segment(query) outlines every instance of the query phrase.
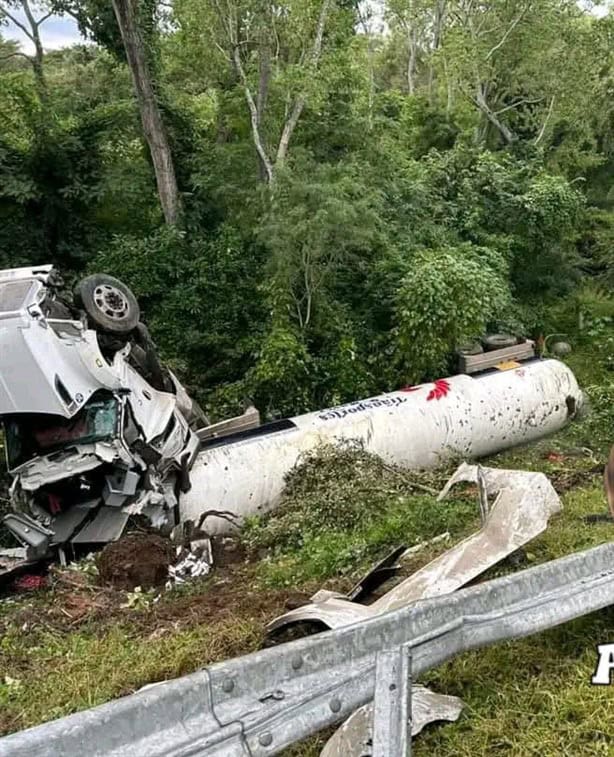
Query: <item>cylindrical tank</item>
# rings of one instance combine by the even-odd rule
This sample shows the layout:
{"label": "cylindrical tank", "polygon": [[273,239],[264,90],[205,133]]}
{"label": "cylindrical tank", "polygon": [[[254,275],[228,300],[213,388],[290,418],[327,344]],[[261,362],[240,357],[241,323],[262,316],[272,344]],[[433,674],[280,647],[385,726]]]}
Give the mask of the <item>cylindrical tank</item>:
{"label": "cylindrical tank", "polygon": [[[231,512],[240,519],[275,508],[283,489],[285,476],[304,453],[323,443],[343,439],[360,439],[366,448],[389,462],[411,469],[432,468],[453,459],[475,459],[516,445],[533,441],[562,428],[576,413],[582,402],[582,393],[571,370],[561,361],[536,359],[506,370],[493,370],[476,376],[458,375],[452,377],[266,425],[238,440],[231,440],[201,451],[191,472],[192,489],[180,499],[180,519],[197,521],[202,513],[211,509]],[[221,533],[230,529],[229,521],[210,515],[204,523],[209,533]]]}

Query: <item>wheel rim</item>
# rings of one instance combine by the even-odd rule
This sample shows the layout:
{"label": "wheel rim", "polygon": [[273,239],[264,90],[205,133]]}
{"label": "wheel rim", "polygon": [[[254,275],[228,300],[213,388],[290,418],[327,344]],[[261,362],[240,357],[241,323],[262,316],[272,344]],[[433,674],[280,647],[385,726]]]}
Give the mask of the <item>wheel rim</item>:
{"label": "wheel rim", "polygon": [[125,320],[128,314],[129,309],[129,305],[128,301],[122,292],[117,287],[107,284],[96,286],[93,298],[98,310],[110,319],[117,321]]}

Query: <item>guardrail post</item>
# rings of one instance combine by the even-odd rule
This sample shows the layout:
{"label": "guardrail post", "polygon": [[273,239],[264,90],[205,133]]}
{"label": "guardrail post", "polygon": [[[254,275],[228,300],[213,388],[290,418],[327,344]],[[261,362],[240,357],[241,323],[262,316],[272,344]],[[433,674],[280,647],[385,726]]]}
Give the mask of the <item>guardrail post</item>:
{"label": "guardrail post", "polygon": [[404,645],[395,649],[379,652],[376,656],[376,668],[374,698],[373,731],[373,746],[372,757],[411,757],[411,647]]}

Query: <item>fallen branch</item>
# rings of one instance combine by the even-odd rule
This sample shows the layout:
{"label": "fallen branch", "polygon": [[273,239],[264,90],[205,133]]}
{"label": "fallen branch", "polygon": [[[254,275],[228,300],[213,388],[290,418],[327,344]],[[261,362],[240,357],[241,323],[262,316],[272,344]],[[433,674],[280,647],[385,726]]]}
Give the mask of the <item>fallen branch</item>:
{"label": "fallen branch", "polygon": [[434,496],[438,496],[439,491],[421,483],[416,482],[403,472],[390,465],[383,463],[383,468],[388,471],[396,475],[407,483],[411,487]]}
{"label": "fallen branch", "polygon": [[237,526],[238,516],[229,511],[211,509],[213,510],[208,510],[201,514],[196,527],[197,532],[201,530],[204,522],[207,517],[212,516],[220,518],[225,520],[233,525]]}

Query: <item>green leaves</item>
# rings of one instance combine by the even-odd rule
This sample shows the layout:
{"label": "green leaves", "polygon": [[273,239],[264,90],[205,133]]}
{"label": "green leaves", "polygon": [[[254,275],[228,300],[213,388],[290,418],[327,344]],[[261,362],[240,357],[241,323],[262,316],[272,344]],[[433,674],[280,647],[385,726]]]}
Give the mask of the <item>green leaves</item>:
{"label": "green leaves", "polygon": [[[484,251],[479,251],[469,245],[420,252],[413,260],[409,271],[401,283],[397,295],[398,344],[399,359],[405,369],[408,381],[418,381],[445,371],[450,353],[463,342],[484,334],[488,323],[497,319],[511,300],[509,281],[486,263]],[[495,251],[487,251],[492,258],[496,258]]]}
{"label": "green leaves", "polygon": [[[66,268],[70,278],[87,266],[123,277],[135,288],[161,351],[217,415],[239,410],[245,399],[254,399],[265,415],[276,416],[334,404],[447,372],[455,344],[488,328],[542,329],[550,303],[573,291],[582,271],[611,283],[613,134],[611,112],[613,23],[584,15],[571,0],[472,3],[389,0],[384,10],[389,29],[382,35],[373,19],[362,26],[353,3],[292,0],[281,7],[258,0],[139,2],[141,28],[150,43],[156,86],[172,146],[185,212],[184,234],[162,229],[154,178],[111,5],[100,0],[59,0],[56,7],[76,13],[82,30],[104,47],[82,46],[46,53],[43,64],[49,92],[43,108],[29,63],[18,56],[0,62],[0,263],[7,266],[48,260]],[[258,157],[245,87],[253,93],[259,132],[271,163],[298,98],[303,102],[285,159],[274,165],[274,182],[265,185],[266,168]],[[318,60],[314,63],[314,45],[323,7],[326,11]],[[584,192],[604,210],[586,214]],[[497,119],[515,134],[507,148]],[[15,46],[0,41],[1,50],[12,56]]]}

